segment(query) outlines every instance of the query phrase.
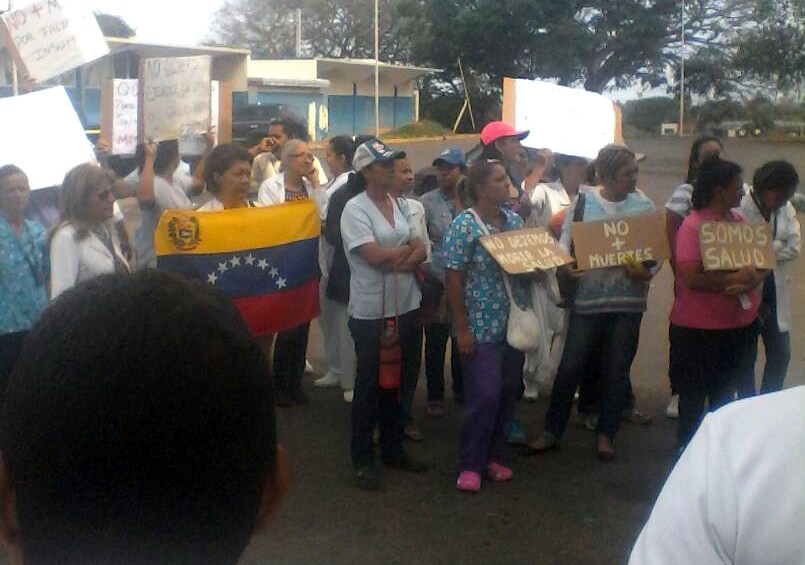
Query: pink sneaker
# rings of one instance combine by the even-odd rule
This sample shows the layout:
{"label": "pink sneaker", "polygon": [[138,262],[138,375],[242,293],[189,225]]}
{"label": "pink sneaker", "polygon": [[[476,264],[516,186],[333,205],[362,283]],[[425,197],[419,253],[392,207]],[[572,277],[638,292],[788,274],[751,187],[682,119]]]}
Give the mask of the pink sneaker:
{"label": "pink sneaker", "polygon": [[509,468],[502,465],[496,462],[490,462],[487,468],[488,476],[492,479],[497,482],[503,482],[511,480],[513,476],[513,471]]}
{"label": "pink sneaker", "polygon": [[481,488],[481,475],[475,472],[466,470],[461,472],[457,481],[456,486],[459,491],[472,492],[478,492]]}

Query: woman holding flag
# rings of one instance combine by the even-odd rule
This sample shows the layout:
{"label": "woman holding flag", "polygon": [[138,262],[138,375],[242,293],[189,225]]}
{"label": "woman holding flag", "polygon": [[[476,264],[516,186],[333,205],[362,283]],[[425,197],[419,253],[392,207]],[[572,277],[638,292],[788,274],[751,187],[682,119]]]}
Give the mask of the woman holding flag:
{"label": "woman holding flag", "polygon": [[352,166],[367,189],[347,202],[341,220],[342,239],[350,268],[349,326],[355,343],[357,366],[352,413],[352,430],[351,451],[358,487],[367,490],[379,489],[379,474],[374,462],[373,429],[379,423],[381,458],[385,466],[409,472],[420,473],[427,470],[427,466],[409,457],[403,450],[403,428],[401,415],[400,382],[411,382],[411,372],[419,369],[421,352],[417,319],[421,296],[413,272],[426,258],[424,243],[417,237],[417,227],[412,219],[388,193],[394,182],[394,161],[406,156],[404,152],[392,150],[379,140],[370,140],[357,147]]}

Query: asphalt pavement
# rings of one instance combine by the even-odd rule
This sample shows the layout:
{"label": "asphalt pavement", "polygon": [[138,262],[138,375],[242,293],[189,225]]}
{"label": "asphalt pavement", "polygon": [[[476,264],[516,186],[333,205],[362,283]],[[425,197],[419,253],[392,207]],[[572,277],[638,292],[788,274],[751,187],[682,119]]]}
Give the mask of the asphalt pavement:
{"label": "asphalt pavement", "polygon": [[[454,490],[461,413],[448,394],[448,416],[433,421],[424,412],[425,393],[423,373],[415,405],[415,416],[426,437],[422,444],[405,444],[411,454],[432,464],[429,474],[412,476],[390,470],[383,472],[381,492],[361,492],[354,485],[349,457],[349,408],[337,389],[314,390],[310,374],[303,381],[312,397],[311,406],[278,411],[280,442],[288,449],[292,463],[292,490],[268,531],[255,537],[241,562],[251,564],[529,564],[623,564],[673,463],[676,423],[663,416],[669,393],[667,377],[667,318],[672,298],[670,269],[666,266],[652,284],[648,311],[644,317],[639,351],[631,372],[638,408],[655,416],[651,426],[624,424],[616,440],[618,460],[604,465],[595,460],[593,433],[572,423],[559,451],[535,457],[515,457],[513,481],[505,484],[485,484],[482,492],[471,496]],[[685,175],[690,139],[634,139],[631,146],[648,156],[642,164],[639,185],[660,207]],[[769,159],[789,158],[805,174],[805,144],[727,141],[727,155],[745,167],[749,179],[753,169]],[[805,267],[800,260],[794,275],[794,307],[793,356],[786,386],[805,384],[805,331]],[[446,146],[472,147],[473,139],[402,143],[415,168],[423,167]],[[520,403],[518,413],[530,438],[542,430],[548,390],[535,404]],[[324,369],[321,332],[314,323],[308,355],[320,374]]]}

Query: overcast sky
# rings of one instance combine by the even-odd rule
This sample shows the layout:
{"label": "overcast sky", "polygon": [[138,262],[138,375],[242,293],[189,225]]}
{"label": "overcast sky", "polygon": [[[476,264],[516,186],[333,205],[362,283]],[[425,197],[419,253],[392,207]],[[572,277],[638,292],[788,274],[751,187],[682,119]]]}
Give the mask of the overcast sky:
{"label": "overcast sky", "polygon": [[[202,41],[208,34],[211,16],[222,4],[224,0],[78,0],[93,9],[122,17],[128,24],[136,30],[138,38],[145,41],[172,44],[196,44]],[[30,4],[31,0],[14,0],[14,7]]]}

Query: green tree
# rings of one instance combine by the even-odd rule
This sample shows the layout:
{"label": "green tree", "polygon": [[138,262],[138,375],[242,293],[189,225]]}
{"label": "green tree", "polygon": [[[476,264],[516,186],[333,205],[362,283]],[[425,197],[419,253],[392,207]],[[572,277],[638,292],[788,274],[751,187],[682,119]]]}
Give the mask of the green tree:
{"label": "green tree", "polygon": [[661,123],[678,121],[679,104],[674,99],[666,97],[653,97],[625,102],[623,106],[623,124],[629,128],[638,130],[645,133],[656,134],[660,132]]}
{"label": "green tree", "polygon": [[737,49],[734,60],[734,68],[745,77],[765,80],[775,86],[778,91],[784,93],[801,87],[805,79],[805,0],[758,0],[753,16],[755,21],[753,26],[740,36],[736,43]]}
{"label": "green tree", "polygon": [[95,12],[96,18],[104,36],[111,37],[129,38],[134,36],[137,32],[122,18],[115,15],[99,12]]}
{"label": "green tree", "polygon": [[[302,9],[302,55],[306,57],[374,58],[373,13],[371,2],[364,0],[226,0],[214,16],[210,29],[210,42],[243,47],[251,50],[256,57],[279,58],[293,57],[295,53],[296,9]],[[415,32],[410,23],[414,18],[407,16],[401,7],[410,0],[380,0],[381,59],[389,61],[407,61],[410,57],[411,45]]]}

